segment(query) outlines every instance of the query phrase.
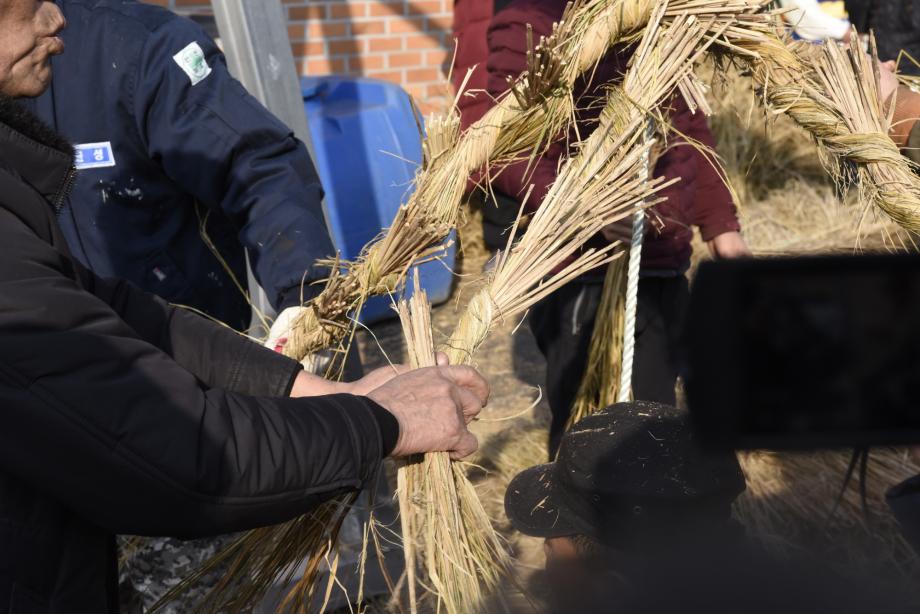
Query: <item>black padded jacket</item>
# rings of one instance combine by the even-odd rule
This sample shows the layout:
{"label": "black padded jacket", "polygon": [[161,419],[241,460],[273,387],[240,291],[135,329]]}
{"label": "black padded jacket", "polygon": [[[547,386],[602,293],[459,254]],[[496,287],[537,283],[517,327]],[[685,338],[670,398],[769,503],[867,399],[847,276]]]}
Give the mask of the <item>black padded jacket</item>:
{"label": "black padded jacket", "polygon": [[374,477],[399,431],[393,416],[367,398],[343,395],[305,399],[286,398],[301,366],[222,327],[123,283],[103,280],[76,264],[69,256],[55,218],[54,206],[62,201],[72,174],[68,146],[7,99],[0,103],[0,464],[0,612],[106,613],[116,611],[114,534],[202,536],[270,525],[304,513],[334,495],[357,489]]}
{"label": "black padded jacket", "polygon": [[[896,60],[902,49],[920,62],[920,0],[846,0],[845,5],[851,21],[861,33],[867,33],[871,30],[875,33],[880,59],[885,60]],[[920,67],[906,59],[899,66],[902,72],[914,75],[920,75]]]}

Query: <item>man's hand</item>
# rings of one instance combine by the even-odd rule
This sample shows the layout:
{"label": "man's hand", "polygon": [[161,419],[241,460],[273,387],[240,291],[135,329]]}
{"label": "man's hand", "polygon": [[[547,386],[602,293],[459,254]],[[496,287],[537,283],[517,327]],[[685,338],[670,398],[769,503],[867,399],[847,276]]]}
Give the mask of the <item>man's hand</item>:
{"label": "man's hand", "polygon": [[717,259],[730,259],[735,258],[748,257],[752,255],[750,250],[740,232],[734,231],[719,234],[707,243],[712,256]]}
{"label": "man's hand", "polygon": [[378,368],[356,381],[352,382],[341,382],[331,381],[305,371],[300,372],[296,378],[290,394],[291,398],[308,397],[335,394],[350,394],[362,396],[366,396],[371,392],[401,374],[408,372],[412,369],[406,365],[395,365]]}
{"label": "man's hand", "polygon": [[346,388],[343,392],[350,394],[362,396],[367,396],[376,389],[386,384],[397,376],[410,372],[412,368],[407,365],[394,365],[377,368],[358,380],[353,382],[342,384]]}
{"label": "man's hand", "polygon": [[400,427],[399,439],[392,453],[396,457],[420,453],[443,451],[448,452],[453,459],[459,459],[471,455],[478,447],[478,440],[467,428],[467,424],[475,418],[486,404],[490,393],[488,384],[474,368],[462,366],[437,366],[413,370],[396,377],[366,395],[392,413],[398,420]]}
{"label": "man's hand", "polygon": [[897,90],[899,83],[895,72],[897,64],[893,61],[888,61],[884,62],[879,62],[880,88],[879,95],[883,104],[887,106],[891,95]]}

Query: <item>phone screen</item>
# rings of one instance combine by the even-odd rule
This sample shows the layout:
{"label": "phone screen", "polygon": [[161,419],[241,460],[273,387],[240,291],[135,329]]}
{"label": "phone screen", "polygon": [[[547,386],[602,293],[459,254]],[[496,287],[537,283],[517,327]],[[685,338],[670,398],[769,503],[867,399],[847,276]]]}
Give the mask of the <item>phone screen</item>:
{"label": "phone screen", "polygon": [[691,412],[705,438],[738,447],[800,448],[891,444],[920,442],[920,256],[835,256],[708,263],[700,269],[693,291],[687,326],[688,347],[687,389]]}

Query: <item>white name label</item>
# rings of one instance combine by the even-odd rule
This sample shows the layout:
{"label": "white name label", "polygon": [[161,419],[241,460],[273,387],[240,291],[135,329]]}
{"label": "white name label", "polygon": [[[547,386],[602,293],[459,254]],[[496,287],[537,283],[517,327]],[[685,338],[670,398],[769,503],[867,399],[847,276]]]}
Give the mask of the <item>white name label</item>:
{"label": "white name label", "polygon": [[75,152],[75,167],[79,170],[108,167],[114,167],[116,164],[111,143],[109,142],[100,142],[98,143],[78,144],[74,146]]}
{"label": "white name label", "polygon": [[204,52],[197,42],[192,42],[172,57],[177,64],[187,75],[190,79],[193,87],[210,75],[212,71],[205,58]]}

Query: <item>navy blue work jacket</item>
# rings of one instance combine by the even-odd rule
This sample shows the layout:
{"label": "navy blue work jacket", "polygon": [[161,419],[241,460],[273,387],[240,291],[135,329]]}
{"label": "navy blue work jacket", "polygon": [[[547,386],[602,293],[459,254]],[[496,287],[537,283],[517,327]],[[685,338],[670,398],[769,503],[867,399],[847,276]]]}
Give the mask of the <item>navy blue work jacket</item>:
{"label": "navy blue work jacket", "polygon": [[321,210],[322,188],[305,146],[229,75],[223,55],[199,26],[164,9],[127,0],[57,0],[69,24],[63,33],[66,53],[53,59],[53,84],[46,93],[31,103],[38,115],[77,146],[78,181],[59,221],[74,255],[99,276],[123,278],[174,303],[194,307],[237,328],[249,321],[248,303],[230,274],[246,286],[244,246],[249,252],[254,273],[277,309],[299,302],[302,282],[321,278],[324,272],[314,267],[315,260],[335,253]]}

